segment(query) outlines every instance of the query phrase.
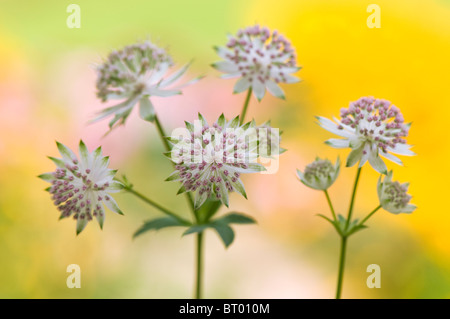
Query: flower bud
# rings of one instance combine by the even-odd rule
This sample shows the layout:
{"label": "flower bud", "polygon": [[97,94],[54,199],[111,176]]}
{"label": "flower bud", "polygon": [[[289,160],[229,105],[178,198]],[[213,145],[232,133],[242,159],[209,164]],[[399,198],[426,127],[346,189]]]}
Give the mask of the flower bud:
{"label": "flower bud", "polygon": [[297,170],[298,177],[302,183],[311,188],[319,190],[327,190],[335,181],[339,174],[340,168],[340,162],[339,157],[334,165],[328,159],[324,159],[316,158],[316,160],[310,164],[306,166],[306,167],[303,173],[299,170]]}
{"label": "flower bud", "polygon": [[405,213],[412,213],[416,209],[416,205],[409,204],[410,199],[412,198],[407,192],[409,183],[400,184],[398,181],[393,182],[392,179],[393,172],[391,170],[385,177],[383,181],[381,181],[381,175],[378,181],[377,188],[378,195],[381,206],[387,211],[394,214]]}

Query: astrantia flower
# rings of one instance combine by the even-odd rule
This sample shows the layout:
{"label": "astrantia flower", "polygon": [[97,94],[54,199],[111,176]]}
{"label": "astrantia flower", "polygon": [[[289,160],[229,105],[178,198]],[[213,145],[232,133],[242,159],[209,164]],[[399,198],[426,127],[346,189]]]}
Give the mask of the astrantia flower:
{"label": "astrantia flower", "polygon": [[79,149],[80,159],[68,148],[61,143],[57,142],[58,149],[62,157],[61,159],[49,157],[57,166],[54,172],[42,174],[38,176],[52,185],[47,189],[52,196],[52,200],[61,212],[60,219],[72,216],[77,222],[76,229],[77,235],[84,229],[88,222],[95,217],[102,229],[105,216],[103,205],[105,205],[115,213],[122,214],[117,204],[110,194],[120,191],[124,185],[112,179],[117,171],[108,169],[109,158],[102,156],[101,146],[90,154],[83,141],[80,141]]}
{"label": "astrantia flower", "polygon": [[168,89],[169,86],[178,80],[186,71],[189,65],[186,65],[177,71],[166,77],[169,70],[173,65],[172,58],[168,55],[164,49],[160,48],[149,41],[148,41],[127,46],[120,50],[111,52],[105,62],[97,68],[98,75],[97,84],[97,96],[104,102],[110,100],[123,100],[121,103],[107,108],[100,112],[98,117],[92,121],[96,121],[114,114],[114,118],[109,123],[110,129],[120,120],[119,125],[124,123],[135,105],[139,102],[140,106],[140,115],[142,119],[153,122],[155,114],[153,106],[148,97],[155,96],[166,97],[181,94],[180,88],[193,83],[199,79],[199,77],[181,86]]}
{"label": "astrantia flower", "polygon": [[251,173],[266,170],[263,166],[256,162],[258,156],[258,149],[257,136],[254,123],[248,123],[244,125],[239,125],[239,116],[227,122],[223,114],[219,118],[211,127],[199,113],[199,120],[193,124],[186,122],[186,129],[182,137],[171,137],[170,141],[174,144],[170,157],[176,164],[175,171],[167,180],[175,180],[183,183],[179,193],[187,191],[195,192],[195,209],[199,208],[208,198],[219,200],[228,207],[228,193],[235,191],[246,197],[245,189],[240,179],[241,173]]}
{"label": "astrantia flower", "polygon": [[213,64],[212,66],[222,72],[227,73],[222,77],[227,78],[241,77],[236,84],[234,88],[234,93],[239,93],[245,91],[251,87],[256,97],[260,100],[264,97],[266,88],[273,95],[279,98],[285,98],[283,90],[279,87],[278,83],[294,83],[300,80],[290,74],[296,72],[301,68],[296,66],[296,59],[294,51],[289,41],[275,31],[271,34],[268,28],[256,25],[239,30],[236,36],[229,35],[229,40],[226,47],[217,47],[215,48],[219,56],[225,60]]}
{"label": "astrantia flower", "polygon": [[398,181],[392,182],[392,176],[393,174],[391,170],[385,177],[383,181],[382,180],[381,175],[378,181],[377,188],[378,195],[380,204],[385,210],[394,214],[405,213],[411,213],[416,209],[416,205],[409,204],[410,199],[412,198],[407,192],[409,185],[409,183],[400,184]]}
{"label": "astrantia flower", "polygon": [[335,122],[323,117],[317,117],[319,121],[320,126],[329,131],[344,138],[345,139],[331,139],[326,142],[329,145],[336,148],[345,148],[350,147],[352,150],[347,159],[347,166],[353,166],[359,161],[359,167],[361,167],[368,161],[375,170],[383,174],[387,174],[387,168],[380,155],[400,165],[403,163],[398,158],[390,153],[402,155],[415,155],[410,149],[411,146],[406,144],[405,138],[408,134],[410,124],[404,124],[404,119],[402,114],[399,109],[388,101],[369,97],[362,97],[358,101],[350,103],[349,109],[341,108],[341,120],[334,118]]}
{"label": "astrantia flower", "polygon": [[303,173],[299,170],[297,170],[297,174],[301,182],[307,186],[314,189],[319,190],[326,190],[334,183],[338,176],[340,171],[340,164],[339,157],[334,165],[328,159],[324,159],[316,158],[316,160],[310,164],[306,166],[306,167]]}

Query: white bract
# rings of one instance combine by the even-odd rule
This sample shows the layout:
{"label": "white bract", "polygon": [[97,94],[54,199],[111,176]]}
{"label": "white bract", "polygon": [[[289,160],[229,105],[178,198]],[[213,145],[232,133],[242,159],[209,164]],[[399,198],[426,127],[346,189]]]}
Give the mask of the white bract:
{"label": "white bract", "polygon": [[301,182],[307,186],[314,189],[319,190],[326,190],[334,183],[338,176],[340,171],[340,164],[339,157],[334,165],[328,159],[324,159],[316,158],[316,160],[310,164],[306,166],[306,167],[303,173],[299,170],[297,170],[297,174]]}
{"label": "white bract", "polygon": [[412,197],[406,193],[410,184],[408,183],[401,184],[397,181],[392,181],[392,177],[393,173],[391,171],[385,176],[383,182],[381,175],[378,181],[377,187],[377,191],[380,203],[380,204],[385,210],[394,214],[405,213],[412,213],[416,209],[416,205],[409,204],[409,202]]}
{"label": "white bract", "polygon": [[113,179],[117,170],[108,169],[109,157],[102,156],[101,146],[90,154],[83,141],[80,141],[79,147],[80,159],[68,148],[57,141],[57,146],[62,157],[61,159],[49,157],[57,166],[54,172],[46,173],[39,176],[42,179],[52,184],[47,190],[52,196],[51,198],[61,213],[60,219],[72,216],[77,222],[76,229],[77,235],[84,229],[88,222],[95,217],[102,229],[105,216],[103,205],[105,205],[115,213],[122,214],[117,204],[110,194],[120,191],[123,187],[121,183]]}
{"label": "white bract", "polygon": [[194,124],[187,122],[184,136],[173,136],[169,139],[173,146],[170,156],[171,160],[176,163],[175,171],[167,180],[181,181],[182,185],[179,194],[186,191],[195,192],[195,208],[197,209],[209,198],[220,201],[228,207],[228,192],[236,191],[246,198],[244,186],[240,179],[241,174],[259,172],[266,169],[256,161],[260,155],[258,151],[258,136],[254,122],[249,122],[243,125],[239,124],[239,116],[230,121],[226,120],[223,113],[211,127],[199,113],[199,121]]}
{"label": "white bract", "polygon": [[129,45],[118,51],[112,51],[109,55],[105,62],[97,67],[98,76],[97,83],[97,96],[104,102],[110,100],[123,100],[122,102],[114,106],[109,107],[100,112],[98,116],[92,121],[97,121],[114,114],[114,118],[108,123],[111,129],[120,120],[119,124],[124,124],[127,118],[136,104],[140,104],[139,112],[142,119],[153,122],[155,116],[155,112],[152,104],[149,98],[152,96],[166,97],[181,94],[180,88],[195,82],[200,78],[196,78],[189,82],[180,86],[168,88],[174,83],[185,73],[189,66],[188,64],[168,76],[169,69],[174,65],[172,59],[165,50],[146,40],[145,42]]}
{"label": "white bract", "polygon": [[350,147],[352,150],[347,159],[347,167],[355,165],[359,160],[359,167],[361,167],[368,161],[375,170],[383,174],[387,174],[387,167],[380,155],[398,164],[402,165],[402,161],[390,153],[411,156],[415,154],[410,150],[411,146],[406,144],[406,138],[411,124],[404,124],[404,119],[402,114],[399,109],[388,101],[369,97],[362,97],[358,101],[350,103],[349,109],[341,108],[341,120],[333,118],[335,122],[323,117],[317,117],[320,126],[329,131],[344,138],[345,139],[329,139],[326,143],[331,146],[337,148],[345,148]]}
{"label": "white bract", "polygon": [[268,28],[256,25],[239,30],[236,36],[229,35],[229,40],[226,47],[216,47],[215,49],[218,55],[224,60],[211,65],[218,70],[226,74],[221,77],[226,78],[231,78],[240,77],[234,88],[234,93],[239,93],[251,88],[259,101],[264,97],[266,88],[273,95],[279,98],[285,98],[283,90],[279,87],[278,83],[295,83],[301,81],[291,74],[296,72],[301,68],[296,66],[296,59],[294,51],[289,41],[275,31],[271,34]]}

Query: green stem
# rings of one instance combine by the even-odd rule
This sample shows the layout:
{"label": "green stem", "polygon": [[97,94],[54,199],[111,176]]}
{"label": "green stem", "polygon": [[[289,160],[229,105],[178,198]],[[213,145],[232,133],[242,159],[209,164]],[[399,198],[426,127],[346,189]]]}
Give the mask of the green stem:
{"label": "green stem", "polygon": [[195,298],[197,299],[201,299],[202,297],[202,292],[203,270],[203,232],[199,232],[201,233],[197,233],[197,239],[196,237],[197,244],[196,251],[197,255],[196,270],[196,289]]}
{"label": "green stem", "polygon": [[170,152],[171,150],[170,144],[166,138],[167,136],[159,120],[157,115],[155,113],[155,116],[154,121],[161,139],[167,152]]}
{"label": "green stem", "polygon": [[176,214],[167,209],[140,193],[136,191],[130,187],[125,187],[124,190],[125,190],[132,194],[136,196],[145,202],[158,209],[167,215],[172,217],[183,223],[187,225],[191,225],[192,224],[188,221],[180,217]]}
{"label": "green stem", "polygon": [[247,111],[250,99],[252,92],[252,88],[251,86],[248,90],[248,92],[244,104],[240,117],[240,123],[241,125],[245,122],[244,121]]}
{"label": "green stem", "polygon": [[336,295],[336,299],[340,299],[341,297],[342,288],[344,271],[345,260],[347,241],[347,237],[342,235],[341,240],[341,247],[339,263],[339,269],[337,286]]}
{"label": "green stem", "polygon": [[326,196],[331,212],[334,220],[336,220],[336,216],[335,213],[332,203],[327,190],[324,190],[324,192]]}
{"label": "green stem", "polygon": [[361,173],[362,167],[359,167],[357,171],[357,173],[354,184],[352,195],[351,199],[350,204],[348,215],[346,223],[346,228],[347,230],[350,223],[353,211],[354,204],[356,193],[357,188],[359,179]]}
{"label": "green stem", "polygon": [[[343,283],[343,279],[345,264],[346,251],[347,243],[347,236],[341,235],[341,247],[339,263],[338,279],[337,286],[336,295],[336,299],[340,299],[342,290]],[[348,214],[347,218],[345,231],[347,230],[351,220],[353,211],[356,193],[357,188],[362,168],[363,167],[359,167],[357,171],[352,193]]]}
{"label": "green stem", "polygon": [[367,220],[381,208],[381,205],[380,205],[377,207],[362,220],[359,224],[359,225],[363,225]]}

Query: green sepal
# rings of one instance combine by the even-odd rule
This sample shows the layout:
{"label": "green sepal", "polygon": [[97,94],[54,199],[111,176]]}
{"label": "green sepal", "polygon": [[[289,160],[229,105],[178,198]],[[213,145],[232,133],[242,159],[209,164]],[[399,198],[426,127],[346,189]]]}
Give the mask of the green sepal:
{"label": "green sepal", "polygon": [[186,224],[175,218],[170,216],[166,216],[168,217],[162,217],[147,221],[133,234],[133,238],[135,238],[144,233],[154,230],[158,230],[169,227],[182,226],[188,226],[188,224]]}

